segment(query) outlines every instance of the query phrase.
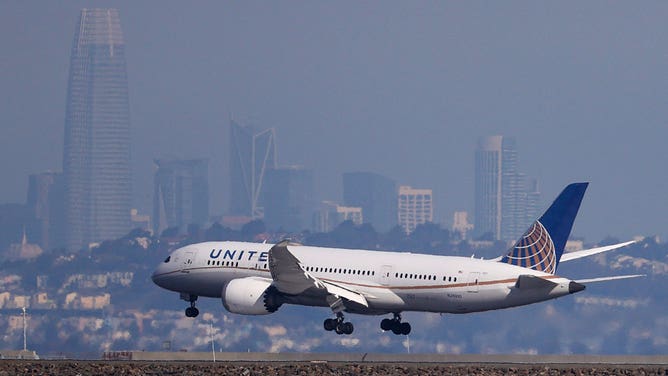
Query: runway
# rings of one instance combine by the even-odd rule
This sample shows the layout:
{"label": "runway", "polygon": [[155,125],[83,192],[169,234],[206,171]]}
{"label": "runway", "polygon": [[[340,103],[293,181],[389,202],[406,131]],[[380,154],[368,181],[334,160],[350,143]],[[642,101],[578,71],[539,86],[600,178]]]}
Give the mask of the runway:
{"label": "runway", "polygon": [[[668,367],[668,355],[656,355],[652,356],[638,355],[493,355],[467,354],[463,355],[443,354],[393,354],[371,353],[267,353],[245,352],[215,352],[215,361],[232,362],[268,362],[287,363],[291,362],[304,363],[341,363],[362,364],[366,363],[377,364],[457,364],[466,365],[471,364],[488,365],[616,365],[645,366],[650,365]],[[106,359],[114,359],[113,353],[123,355],[114,358],[122,360],[151,361],[214,361],[214,355],[210,352],[151,352],[131,351],[133,352],[107,353]]]}

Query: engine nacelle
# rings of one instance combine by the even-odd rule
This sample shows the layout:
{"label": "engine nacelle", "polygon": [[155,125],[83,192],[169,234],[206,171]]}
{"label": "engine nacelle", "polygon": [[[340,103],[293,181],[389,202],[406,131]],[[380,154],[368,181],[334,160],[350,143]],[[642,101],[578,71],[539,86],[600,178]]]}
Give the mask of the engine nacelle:
{"label": "engine nacelle", "polygon": [[233,313],[249,315],[262,315],[275,312],[280,306],[278,293],[272,285],[272,280],[255,277],[247,277],[232,280],[223,287],[222,296],[222,301],[223,305],[229,312]]}

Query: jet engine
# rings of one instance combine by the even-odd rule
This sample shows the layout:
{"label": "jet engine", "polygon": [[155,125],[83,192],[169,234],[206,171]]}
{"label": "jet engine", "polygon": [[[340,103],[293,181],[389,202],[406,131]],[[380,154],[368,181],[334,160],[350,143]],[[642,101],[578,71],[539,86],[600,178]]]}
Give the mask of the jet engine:
{"label": "jet engine", "polygon": [[222,296],[222,301],[223,305],[229,312],[233,313],[249,315],[263,315],[273,313],[279,308],[282,303],[280,298],[280,294],[272,284],[272,280],[263,278],[253,277],[247,277],[232,280],[223,287]]}

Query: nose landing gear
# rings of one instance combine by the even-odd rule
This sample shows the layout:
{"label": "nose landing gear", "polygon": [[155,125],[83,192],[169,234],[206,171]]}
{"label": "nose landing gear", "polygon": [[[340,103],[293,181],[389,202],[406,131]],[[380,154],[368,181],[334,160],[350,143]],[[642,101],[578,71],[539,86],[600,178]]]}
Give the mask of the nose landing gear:
{"label": "nose landing gear", "polygon": [[407,322],[401,322],[401,317],[399,313],[393,313],[394,317],[391,319],[386,319],[388,318],[382,320],[380,326],[383,331],[391,330],[393,334],[398,335],[408,335],[411,330],[411,325]]}
{"label": "nose landing gear", "polygon": [[181,294],[180,299],[185,300],[190,302],[190,307],[186,308],[185,311],[185,316],[187,317],[194,318],[198,316],[199,314],[199,310],[195,307],[198,296],[196,295],[185,294]]}

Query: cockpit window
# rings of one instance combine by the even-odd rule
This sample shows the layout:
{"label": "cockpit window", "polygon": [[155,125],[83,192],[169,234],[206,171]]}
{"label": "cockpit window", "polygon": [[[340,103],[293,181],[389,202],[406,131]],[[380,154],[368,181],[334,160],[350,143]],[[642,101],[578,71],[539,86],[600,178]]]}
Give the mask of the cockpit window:
{"label": "cockpit window", "polygon": [[167,257],[164,261],[164,263],[168,263],[170,261],[171,257],[171,255]]}

